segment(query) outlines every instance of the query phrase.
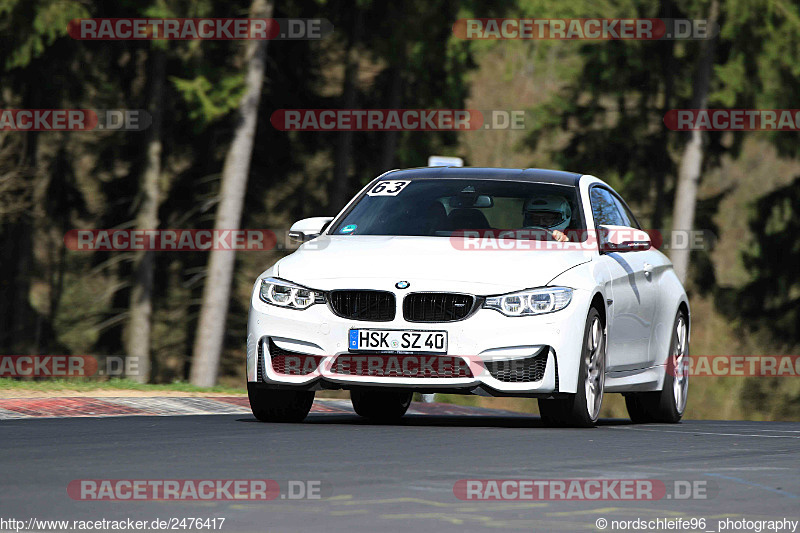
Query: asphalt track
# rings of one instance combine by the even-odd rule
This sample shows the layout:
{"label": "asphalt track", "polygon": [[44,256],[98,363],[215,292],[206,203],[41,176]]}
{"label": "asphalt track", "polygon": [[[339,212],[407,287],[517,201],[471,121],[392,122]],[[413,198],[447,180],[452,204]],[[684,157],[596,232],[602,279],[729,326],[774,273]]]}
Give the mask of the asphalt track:
{"label": "asphalt track", "polygon": [[[248,415],[166,416],[0,420],[0,518],[77,520],[122,519],[147,520],[177,517],[225,518],[223,532],[359,531],[597,531],[596,520],[615,520],[670,518],[706,518],[706,528],[685,530],[718,531],[717,520],[800,519],[800,423],[688,421],[678,425],[633,425],[623,420],[602,420],[599,427],[590,430],[545,428],[536,417],[486,411],[482,416],[409,415],[397,425],[370,425],[352,414],[312,413],[303,424],[261,424]],[[229,501],[80,501],[69,498],[65,487],[75,479],[256,479],[290,480],[321,480],[327,497],[315,500]],[[669,489],[674,480],[704,482],[706,499],[639,501],[461,501],[454,496],[453,485],[459,479],[498,479],[642,478],[663,480]]]}

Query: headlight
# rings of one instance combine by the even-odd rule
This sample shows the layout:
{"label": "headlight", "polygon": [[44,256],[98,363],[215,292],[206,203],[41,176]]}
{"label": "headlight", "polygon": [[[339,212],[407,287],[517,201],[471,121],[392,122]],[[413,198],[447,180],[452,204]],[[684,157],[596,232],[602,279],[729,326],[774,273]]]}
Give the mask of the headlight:
{"label": "headlight", "polygon": [[260,290],[260,299],[265,302],[276,306],[294,309],[305,309],[316,303],[325,303],[324,293],[303,287],[290,282],[274,278],[266,278],[262,280]]}
{"label": "headlight", "polygon": [[549,288],[531,289],[502,295],[486,297],[483,308],[497,310],[507,316],[526,316],[543,314],[558,311],[565,308],[571,301],[573,289],[564,287],[547,287]]}

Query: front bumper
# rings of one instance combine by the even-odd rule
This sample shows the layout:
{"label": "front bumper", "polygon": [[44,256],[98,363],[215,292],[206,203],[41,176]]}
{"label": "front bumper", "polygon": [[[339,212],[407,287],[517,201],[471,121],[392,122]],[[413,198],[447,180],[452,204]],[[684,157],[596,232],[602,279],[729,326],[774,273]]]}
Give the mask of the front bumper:
{"label": "front bumper", "polygon": [[[394,291],[399,308],[392,322],[372,322],[346,319],[336,316],[326,305],[318,304],[302,311],[276,307],[262,302],[254,289],[249,313],[247,347],[247,381],[263,383],[266,387],[288,387],[309,390],[366,387],[402,388],[422,392],[448,392],[473,393],[500,396],[550,396],[555,393],[576,392],[581,345],[590,296],[588,292],[576,289],[569,307],[554,313],[528,317],[507,317],[492,309],[479,309],[466,319],[457,322],[435,323],[408,322],[404,320],[401,307],[402,298],[408,291]],[[342,374],[335,363],[337,356],[348,353],[348,335],[350,329],[432,330],[448,332],[448,357],[459,358],[468,369],[469,373],[434,377]],[[314,371],[298,375],[274,371],[271,353],[278,351],[313,356],[321,363]],[[543,373],[537,372],[537,381],[508,381],[508,373],[497,373],[497,367],[514,368],[515,362],[538,355],[546,360]],[[426,353],[423,357],[438,357]]]}

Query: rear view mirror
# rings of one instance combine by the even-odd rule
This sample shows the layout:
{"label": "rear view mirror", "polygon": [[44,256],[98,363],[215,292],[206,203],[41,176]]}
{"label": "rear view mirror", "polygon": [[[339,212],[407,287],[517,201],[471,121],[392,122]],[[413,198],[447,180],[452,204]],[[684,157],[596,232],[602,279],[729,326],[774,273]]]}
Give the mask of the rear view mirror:
{"label": "rear view mirror", "polygon": [[315,238],[321,234],[334,217],[311,217],[295,222],[291,227],[288,234],[289,238],[297,242],[304,242]]}
{"label": "rear view mirror", "polygon": [[487,195],[479,195],[476,199],[475,203],[473,207],[478,208],[488,208],[493,206],[493,198]]}
{"label": "rear view mirror", "polygon": [[645,251],[650,249],[652,245],[650,237],[645,231],[630,227],[624,226],[601,225],[598,229],[598,240],[601,252],[622,252]]}
{"label": "rear view mirror", "polygon": [[477,195],[468,193],[466,194],[461,194],[451,199],[450,204],[450,208],[489,208],[494,205],[493,198],[487,195]]}

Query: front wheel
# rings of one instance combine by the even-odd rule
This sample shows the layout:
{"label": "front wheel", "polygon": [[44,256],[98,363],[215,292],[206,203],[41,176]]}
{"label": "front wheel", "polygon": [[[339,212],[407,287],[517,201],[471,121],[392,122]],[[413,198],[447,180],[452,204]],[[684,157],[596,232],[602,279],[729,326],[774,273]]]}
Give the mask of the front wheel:
{"label": "front wheel", "polygon": [[591,427],[596,424],[602,404],[605,372],[606,339],[605,328],[599,313],[596,308],[591,308],[587,317],[579,369],[578,388],[577,392],[564,399],[542,399],[538,401],[541,418],[546,423],[560,426]]}
{"label": "front wheel", "polygon": [[406,412],[411,404],[412,396],[412,392],[405,392],[370,390],[357,390],[351,390],[351,402],[356,413],[361,416],[376,422],[390,422],[400,419]]}
{"label": "front wheel", "polygon": [[314,391],[302,391],[267,389],[262,387],[256,387],[255,383],[248,382],[248,396],[252,412],[257,419],[262,422],[300,422],[304,420],[310,411],[315,395]]}
{"label": "front wheel", "polygon": [[679,310],[675,319],[672,338],[666,366],[666,373],[662,390],[655,392],[633,393],[626,395],[626,405],[631,421],[638,423],[656,422],[669,423],[676,423],[681,420],[687,403],[688,393],[688,363],[689,359],[688,346],[688,321],[683,310]]}

